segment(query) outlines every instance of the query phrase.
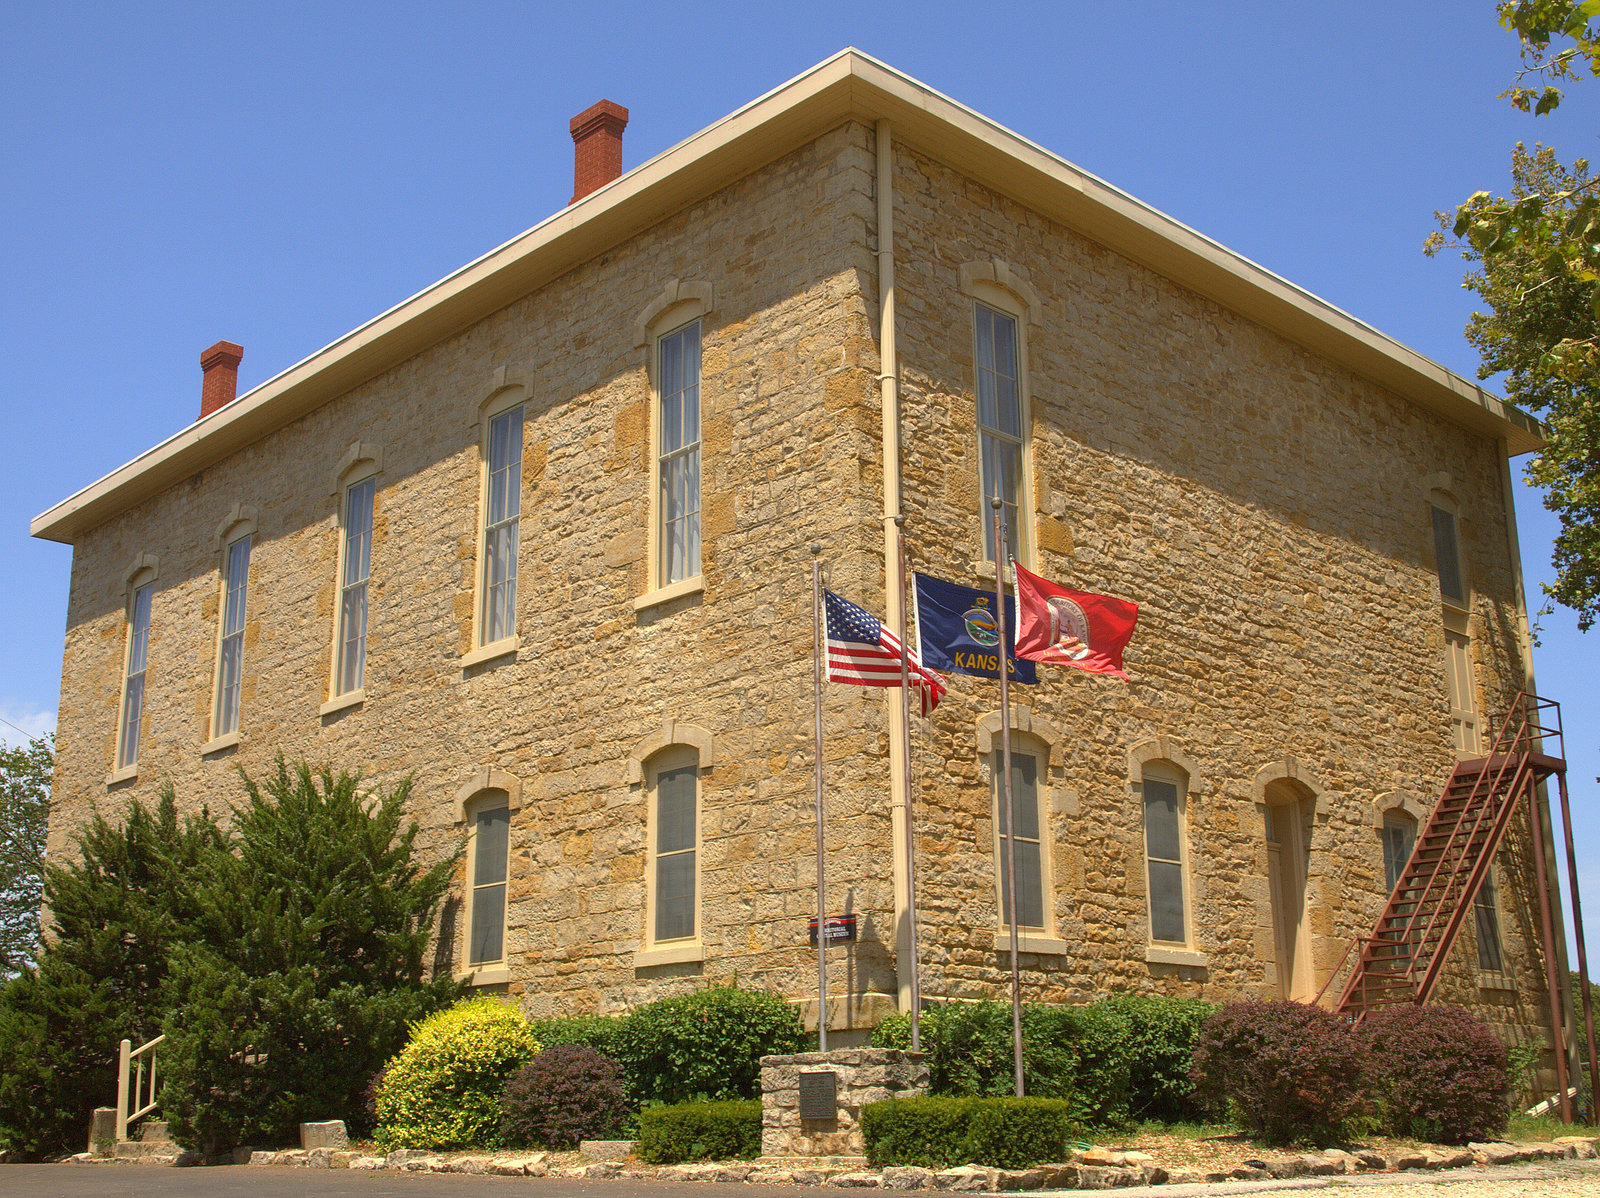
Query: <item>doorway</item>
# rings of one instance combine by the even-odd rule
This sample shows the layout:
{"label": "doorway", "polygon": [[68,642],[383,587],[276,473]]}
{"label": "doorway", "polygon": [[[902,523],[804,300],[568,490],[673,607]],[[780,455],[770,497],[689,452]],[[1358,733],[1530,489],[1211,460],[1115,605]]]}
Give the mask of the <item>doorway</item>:
{"label": "doorway", "polygon": [[1309,830],[1310,796],[1289,780],[1279,780],[1269,784],[1265,791],[1264,820],[1268,883],[1272,915],[1275,973],[1279,997],[1307,1003],[1316,995],[1306,899],[1310,841]]}

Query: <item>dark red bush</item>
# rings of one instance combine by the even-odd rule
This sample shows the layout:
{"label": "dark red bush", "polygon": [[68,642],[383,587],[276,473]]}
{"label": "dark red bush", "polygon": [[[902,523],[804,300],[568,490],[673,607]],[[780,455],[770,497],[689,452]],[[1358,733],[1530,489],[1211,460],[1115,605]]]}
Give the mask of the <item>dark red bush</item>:
{"label": "dark red bush", "polygon": [[1253,1001],[1229,1004],[1203,1022],[1194,1052],[1192,1073],[1197,1099],[1214,1112],[1229,1114],[1249,1130],[1273,1142],[1337,1143],[1360,1131],[1358,1124],[1369,1111],[1364,1092],[1363,1046],[1353,1026],[1318,1007],[1298,1003]]}
{"label": "dark red bush", "polygon": [[1460,1008],[1437,1006],[1403,1006],[1373,1012],[1359,1026],[1368,1062],[1369,1085],[1385,1130],[1392,1134],[1441,1143],[1459,1144],[1494,1138],[1504,1131],[1508,1116],[1507,1097],[1511,1082],[1505,1045],[1480,1021]]}
{"label": "dark red bush", "polygon": [[508,1146],[538,1146],[559,1149],[575,1148],[581,1140],[613,1138],[629,1113],[621,1065],[586,1045],[566,1044],[547,1048],[509,1078],[501,1101],[500,1139]]}

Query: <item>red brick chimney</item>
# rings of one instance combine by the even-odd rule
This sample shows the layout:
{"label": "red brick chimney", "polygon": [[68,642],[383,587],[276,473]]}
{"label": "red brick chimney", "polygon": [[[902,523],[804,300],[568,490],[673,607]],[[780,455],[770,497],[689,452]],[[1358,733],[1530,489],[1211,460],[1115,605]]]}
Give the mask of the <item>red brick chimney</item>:
{"label": "red brick chimney", "polygon": [[574,192],[569,204],[574,203],[620,176],[622,172],[622,135],[627,123],[629,114],[627,109],[608,100],[602,100],[571,119],[570,131],[575,144]]}
{"label": "red brick chimney", "polygon": [[203,374],[200,420],[236,399],[237,391],[237,371],[243,355],[242,346],[226,341],[220,341],[203,352],[200,359]]}

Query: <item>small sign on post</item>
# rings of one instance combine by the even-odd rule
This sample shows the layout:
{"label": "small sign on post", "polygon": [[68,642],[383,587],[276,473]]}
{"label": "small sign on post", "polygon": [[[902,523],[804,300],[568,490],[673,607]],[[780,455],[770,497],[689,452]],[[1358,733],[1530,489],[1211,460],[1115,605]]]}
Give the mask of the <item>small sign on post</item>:
{"label": "small sign on post", "polygon": [[805,1071],[798,1074],[799,1115],[802,1120],[822,1120],[833,1121],[837,1119],[837,1074],[832,1071]]}
{"label": "small sign on post", "polygon": [[[854,914],[827,918],[826,938],[828,944],[851,942],[857,940],[856,922],[857,918]],[[817,944],[817,920],[813,917],[809,922],[809,943],[813,945]]]}

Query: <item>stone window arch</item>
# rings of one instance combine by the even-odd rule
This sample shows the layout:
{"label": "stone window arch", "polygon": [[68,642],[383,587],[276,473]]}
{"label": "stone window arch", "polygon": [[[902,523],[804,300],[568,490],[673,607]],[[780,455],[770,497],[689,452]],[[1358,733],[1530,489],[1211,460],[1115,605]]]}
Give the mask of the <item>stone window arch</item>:
{"label": "stone window arch", "polygon": [[1140,813],[1144,894],[1146,902],[1146,961],[1154,964],[1205,967],[1209,958],[1196,948],[1194,907],[1192,806],[1202,790],[1200,769],[1175,741],[1163,735],[1138,742],[1128,750],[1129,786]]}
{"label": "stone window arch", "polygon": [[511,817],[521,804],[522,783],[516,776],[487,765],[455,790],[454,803],[456,822],[465,825],[468,831],[464,913],[459,976],[471,975],[475,985],[493,985],[510,981],[510,967],[508,903]]}
{"label": "stone window arch", "polygon": [[695,963],[704,960],[703,911],[703,777],[716,761],[714,739],[705,728],[667,718],[660,729],[642,738],[628,755],[627,781],[642,788],[645,805],[646,831],[646,865],[643,947],[635,955],[635,967]]}

